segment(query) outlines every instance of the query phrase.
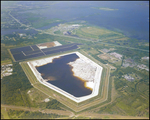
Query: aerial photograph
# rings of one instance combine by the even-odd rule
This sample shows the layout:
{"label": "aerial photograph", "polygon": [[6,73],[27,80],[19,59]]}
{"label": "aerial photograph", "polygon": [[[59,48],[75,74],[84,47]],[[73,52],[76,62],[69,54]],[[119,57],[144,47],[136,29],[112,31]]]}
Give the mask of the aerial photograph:
{"label": "aerial photograph", "polygon": [[149,1],[1,1],[1,119],[149,119]]}

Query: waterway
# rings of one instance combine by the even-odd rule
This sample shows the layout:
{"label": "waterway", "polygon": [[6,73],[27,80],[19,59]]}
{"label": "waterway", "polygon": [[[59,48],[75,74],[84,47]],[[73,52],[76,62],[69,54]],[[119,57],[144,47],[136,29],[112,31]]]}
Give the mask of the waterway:
{"label": "waterway", "polygon": [[74,52],[73,54],[62,56],[63,57],[53,59],[53,62],[42,66],[36,67],[37,71],[42,74],[42,78],[45,79],[47,79],[50,84],[54,85],[67,92],[71,94],[76,97],[80,97],[88,95],[92,93],[92,90],[88,88],[85,87],[85,81],[84,81],[77,77],[73,76],[72,67],[66,63],[72,62],[79,58]]}
{"label": "waterway", "polygon": [[1,31],[1,35],[13,34],[14,32],[17,33],[22,33],[27,34],[28,33],[33,34],[37,34],[38,32],[32,29],[27,30],[23,29],[2,29]]}
{"label": "waterway", "polygon": [[[106,28],[108,29],[117,31],[122,33],[129,37],[134,38],[141,40],[145,40],[149,41],[149,1],[98,1],[90,1],[86,2],[82,1],[74,1],[70,2],[64,1],[53,5],[48,8],[44,9],[37,10],[33,10],[23,11],[26,12],[37,14],[48,19],[53,19],[55,18],[60,19],[64,21],[69,22],[81,20],[86,21],[90,24],[93,25]],[[97,9],[100,7],[102,8],[106,8],[117,9],[110,11]],[[49,27],[42,27],[42,31],[44,29],[48,29],[53,26],[50,25]],[[20,15],[23,16],[23,12],[20,12]]]}

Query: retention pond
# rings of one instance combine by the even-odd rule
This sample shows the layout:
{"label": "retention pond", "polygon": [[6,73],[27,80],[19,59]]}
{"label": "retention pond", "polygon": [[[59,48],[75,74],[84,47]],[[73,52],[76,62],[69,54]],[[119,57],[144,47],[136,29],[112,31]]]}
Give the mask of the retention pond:
{"label": "retention pond", "polygon": [[67,63],[72,62],[79,58],[74,52],[74,54],[70,54],[68,55],[62,56],[58,58],[53,59],[53,61],[44,65],[40,66],[36,66],[37,71],[40,73],[41,73],[43,79],[47,81],[49,83],[56,86],[65,91],[71,94],[76,97],[82,97],[88,95],[90,95],[92,92],[92,90],[86,87],[85,86],[85,81],[73,75],[73,73],[72,68],[74,68]]}

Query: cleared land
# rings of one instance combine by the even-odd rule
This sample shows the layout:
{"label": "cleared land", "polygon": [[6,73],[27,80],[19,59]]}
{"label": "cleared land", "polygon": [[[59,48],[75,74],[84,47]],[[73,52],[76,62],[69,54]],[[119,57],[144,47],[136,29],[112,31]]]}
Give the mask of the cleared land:
{"label": "cleared land", "polygon": [[101,54],[97,56],[104,60],[109,60],[111,58],[106,54]]}
{"label": "cleared land", "polygon": [[38,47],[42,46],[46,46],[47,48],[52,47],[56,46],[55,45],[54,42],[50,42],[48,43],[42,43],[37,45]]}
{"label": "cleared land", "polygon": [[61,44],[59,42],[55,41],[54,42],[50,42],[38,44],[36,45],[41,49],[50,48],[51,47],[60,46]]}
{"label": "cleared land", "polygon": [[[112,63],[114,63],[119,66],[119,64],[120,66],[122,62],[121,58],[123,57],[121,55],[114,52],[115,53],[107,53],[105,50],[105,52],[102,50],[98,50],[104,54],[96,55],[101,59],[106,60]],[[108,50],[111,51],[111,50],[112,49]],[[114,56],[115,54],[116,56]],[[119,56],[117,56],[117,55],[118,55]]]}

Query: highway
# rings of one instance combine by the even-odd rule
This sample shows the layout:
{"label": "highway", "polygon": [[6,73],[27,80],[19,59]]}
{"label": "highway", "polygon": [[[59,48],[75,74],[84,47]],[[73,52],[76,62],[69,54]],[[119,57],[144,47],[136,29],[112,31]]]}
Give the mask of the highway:
{"label": "highway", "polygon": [[87,41],[97,42],[102,44],[113,45],[113,46],[125,48],[138,50],[146,52],[149,52],[149,50],[147,50],[136,48],[123,46],[109,43],[101,42],[101,40],[97,39],[97,41],[93,41],[89,39],[84,38],[80,38],[71,36],[60,35],[52,33],[46,32],[42,30],[31,27],[27,25],[23,24],[18,20],[10,14],[10,13],[9,11],[9,15],[17,22],[22,26],[24,26],[30,29],[34,29],[36,31],[41,32],[45,34],[48,34],[56,36],[66,37],[78,39],[82,40]]}

